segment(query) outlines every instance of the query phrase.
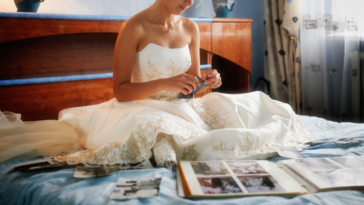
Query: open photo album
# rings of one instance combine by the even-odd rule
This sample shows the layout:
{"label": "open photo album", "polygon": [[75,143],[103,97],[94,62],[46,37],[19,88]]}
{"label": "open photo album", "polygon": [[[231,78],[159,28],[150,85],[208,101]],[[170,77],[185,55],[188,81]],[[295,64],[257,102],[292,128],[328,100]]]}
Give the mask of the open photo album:
{"label": "open photo album", "polygon": [[215,197],[236,197],[265,195],[288,196],[293,196],[323,191],[327,191],[343,189],[364,189],[364,157],[349,157],[327,158],[305,158],[285,160],[275,163],[264,160],[224,161],[202,161],[198,162],[180,161],[177,174],[178,188],[178,192],[179,196],[188,198]]}

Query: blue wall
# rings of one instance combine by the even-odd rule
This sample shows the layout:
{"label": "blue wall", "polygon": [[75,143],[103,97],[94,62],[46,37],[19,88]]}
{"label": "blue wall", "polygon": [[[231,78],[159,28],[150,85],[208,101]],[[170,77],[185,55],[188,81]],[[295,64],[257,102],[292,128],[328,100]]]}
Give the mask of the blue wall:
{"label": "blue wall", "polygon": [[[259,77],[264,77],[264,65],[265,67],[264,58],[264,11],[263,0],[237,0],[237,3],[230,17],[233,18],[244,18],[253,19],[252,28],[252,65],[251,84],[250,86],[252,90],[256,81]],[[202,4],[197,8],[195,8],[199,1],[200,0],[196,0],[193,6],[184,12],[182,16],[189,17],[215,17],[215,12],[213,11],[212,0],[204,0]],[[264,90],[264,85],[262,84],[257,88],[260,90]]]}
{"label": "blue wall", "polygon": [[[252,63],[251,86],[251,90],[253,89],[256,81],[259,77],[264,77],[264,67],[265,65],[264,58],[264,5],[263,0],[238,0],[235,8],[231,15],[231,18],[244,18],[253,19],[252,28]],[[262,83],[258,90],[264,90]]]}

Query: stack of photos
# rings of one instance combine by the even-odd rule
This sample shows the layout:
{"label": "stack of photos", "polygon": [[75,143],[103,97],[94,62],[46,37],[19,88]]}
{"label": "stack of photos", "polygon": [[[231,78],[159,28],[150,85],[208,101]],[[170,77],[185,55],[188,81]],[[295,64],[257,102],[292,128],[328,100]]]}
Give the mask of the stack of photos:
{"label": "stack of photos", "polygon": [[151,163],[150,160],[147,159],[139,163],[130,165],[125,165],[119,166],[120,171],[121,170],[138,169],[152,169],[154,168]]}
{"label": "stack of photos", "polygon": [[312,158],[298,159],[295,161],[304,166],[318,176],[323,180],[330,186],[334,187],[351,186],[364,186],[364,178],[363,176],[364,172],[363,167],[364,169],[364,160],[356,157],[344,157],[340,158],[336,158],[318,159]]}
{"label": "stack of photos", "polygon": [[54,168],[59,168],[66,167],[75,166],[77,165],[67,164],[67,162],[60,162],[53,160],[48,160],[46,161],[29,164],[19,166],[15,167],[14,168],[15,171],[27,171],[38,170]]}
{"label": "stack of photos", "polygon": [[145,198],[149,197],[158,196],[161,180],[161,178],[143,179],[126,179],[120,178],[117,183],[110,197],[110,199],[124,200],[128,199],[141,198]]}
{"label": "stack of photos", "polygon": [[258,193],[281,192],[286,192],[282,186],[261,166],[255,161],[227,161],[226,165],[222,162],[190,162],[195,174],[204,194],[227,194]]}
{"label": "stack of photos", "polygon": [[111,166],[95,167],[77,166],[74,173],[74,177],[77,178],[90,178],[95,177],[106,176],[116,172],[118,172],[119,168],[118,166]]}
{"label": "stack of photos", "polygon": [[74,177],[77,178],[88,178],[104,176],[112,174],[119,171],[120,170],[141,169],[153,169],[153,167],[149,160],[148,159],[139,163],[130,165],[123,165],[103,166],[77,166],[74,173]]}

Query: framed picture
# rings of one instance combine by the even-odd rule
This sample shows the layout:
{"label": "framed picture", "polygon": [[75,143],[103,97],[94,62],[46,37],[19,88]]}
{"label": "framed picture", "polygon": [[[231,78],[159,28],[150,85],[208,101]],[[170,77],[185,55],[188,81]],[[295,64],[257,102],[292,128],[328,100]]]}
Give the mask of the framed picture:
{"label": "framed picture", "polygon": [[317,27],[317,20],[309,20],[305,22],[307,23],[306,24],[305,28],[308,29],[316,29]]}
{"label": "framed picture", "polygon": [[349,22],[348,26],[348,30],[351,31],[358,31],[358,26],[357,22]]}
{"label": "framed picture", "polygon": [[346,28],[349,29],[349,24],[350,22],[354,22],[354,16],[345,16],[345,20]]}
{"label": "framed picture", "polygon": [[346,27],[345,22],[345,18],[341,17],[339,18],[338,19],[338,31],[344,31]]}
{"label": "framed picture", "polygon": [[325,26],[325,30],[338,30],[338,22],[334,22],[330,21],[331,22],[326,22]]}
{"label": "framed picture", "polygon": [[332,15],[330,14],[324,14],[323,17],[323,25],[325,26],[327,22],[331,22],[332,20]]}
{"label": "framed picture", "polygon": [[316,19],[318,24],[317,27],[322,27],[324,24],[323,18],[323,14],[319,13],[316,14]]}
{"label": "framed picture", "polygon": [[310,20],[310,14],[304,14],[306,15],[302,15],[302,26],[305,27],[306,26],[306,22],[309,20]]}

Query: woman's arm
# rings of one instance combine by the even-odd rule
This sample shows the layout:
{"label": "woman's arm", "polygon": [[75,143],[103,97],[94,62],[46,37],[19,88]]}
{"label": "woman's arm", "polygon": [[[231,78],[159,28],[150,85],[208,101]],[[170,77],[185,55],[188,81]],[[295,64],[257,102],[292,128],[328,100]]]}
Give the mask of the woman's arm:
{"label": "woman's arm", "polygon": [[197,24],[193,21],[189,19],[186,18],[185,20],[187,21],[186,26],[188,33],[191,37],[191,41],[189,46],[191,57],[191,66],[187,72],[185,73],[195,76],[200,76],[200,41],[199,28]]}
{"label": "woman's arm", "polygon": [[[188,19],[190,25],[188,29],[192,38],[191,39],[190,50],[191,56],[191,60],[192,64],[190,68],[190,69],[185,73],[190,74],[195,76],[198,75],[200,76],[200,58],[199,54],[200,48],[200,41],[199,28],[197,24],[191,20]],[[220,75],[215,69],[208,72],[208,73],[201,77],[206,82],[204,83],[209,84],[210,87],[214,89],[220,87],[222,84]]]}
{"label": "woman's arm", "polygon": [[132,72],[135,65],[136,54],[139,40],[144,33],[145,32],[142,25],[135,19],[131,18],[123,24],[120,31],[116,42],[114,55],[113,76],[113,89],[115,98],[119,101],[128,101],[142,99],[152,95],[160,91],[164,90],[172,92],[181,92],[186,95],[192,92],[199,85],[199,81],[192,75],[186,74],[182,74],[171,78],[159,79],[152,81],[141,83],[132,83],[131,80]]}

